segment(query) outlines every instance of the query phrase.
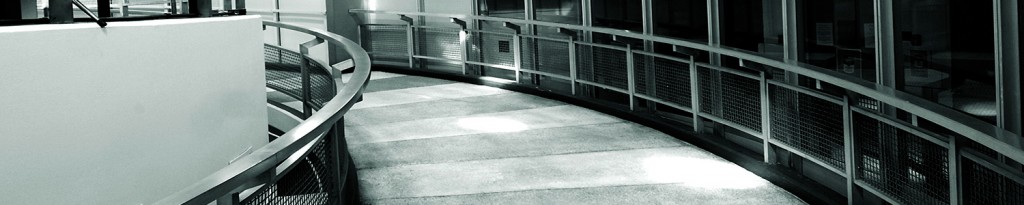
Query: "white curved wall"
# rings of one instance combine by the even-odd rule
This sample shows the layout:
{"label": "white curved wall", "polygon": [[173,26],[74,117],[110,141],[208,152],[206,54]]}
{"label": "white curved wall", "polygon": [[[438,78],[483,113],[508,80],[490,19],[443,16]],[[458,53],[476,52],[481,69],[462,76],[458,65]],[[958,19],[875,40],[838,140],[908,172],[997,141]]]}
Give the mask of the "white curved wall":
{"label": "white curved wall", "polygon": [[267,119],[261,24],[257,16],[127,22],[112,22],[105,30],[89,23],[8,27],[0,27],[0,162],[0,204],[149,204],[189,185],[223,167],[250,146],[257,148],[266,144]]}

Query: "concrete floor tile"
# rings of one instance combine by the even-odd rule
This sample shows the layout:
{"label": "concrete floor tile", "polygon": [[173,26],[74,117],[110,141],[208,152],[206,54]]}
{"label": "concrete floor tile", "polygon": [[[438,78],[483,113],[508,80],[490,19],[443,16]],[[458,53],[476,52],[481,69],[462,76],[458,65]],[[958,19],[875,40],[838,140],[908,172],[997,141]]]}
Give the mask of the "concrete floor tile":
{"label": "concrete floor tile", "polygon": [[457,83],[459,84],[449,84],[403,89],[384,91],[363,94],[364,101],[358,103],[352,107],[353,110],[366,108],[387,106],[429,101],[441,99],[448,99],[509,93],[509,91],[491,87],[465,84]]}
{"label": "concrete floor tile", "polygon": [[405,140],[488,133],[517,132],[532,129],[559,127],[618,122],[623,120],[605,114],[570,105],[557,106],[506,112],[454,117],[437,118],[391,123],[346,127],[346,137],[350,145]]}
{"label": "concrete floor tile", "polygon": [[370,125],[433,118],[471,115],[485,113],[501,112],[554,106],[565,105],[565,103],[531,95],[516,93],[501,94],[473,97],[446,99],[388,106],[359,109],[349,111],[346,115],[345,126]]}
{"label": "concrete floor tile", "polygon": [[655,130],[628,122],[618,122],[616,123],[600,124],[542,129],[535,129],[511,133],[495,133],[415,140],[353,145],[348,148],[356,162],[356,166],[361,169],[416,164],[426,164],[504,158],[552,155],[589,152],[668,147],[688,146],[689,144],[678,140]]}

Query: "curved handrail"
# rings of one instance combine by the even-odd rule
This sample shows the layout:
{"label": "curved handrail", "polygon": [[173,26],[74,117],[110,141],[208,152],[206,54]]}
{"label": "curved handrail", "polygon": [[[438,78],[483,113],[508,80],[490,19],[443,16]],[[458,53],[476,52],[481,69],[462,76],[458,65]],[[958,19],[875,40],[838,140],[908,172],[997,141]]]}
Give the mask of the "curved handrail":
{"label": "curved handrail", "polygon": [[252,179],[256,179],[265,172],[272,170],[305,145],[311,142],[320,134],[332,128],[357,101],[369,80],[371,65],[369,56],[358,44],[341,36],[318,29],[307,28],[278,22],[264,21],[263,25],[292,30],[312,35],[339,46],[350,54],[355,68],[351,79],[340,91],[337,95],[306,120],[277,139],[246,156],[206,177],[198,182],[159,201],[155,204],[204,204],[217,199],[236,190],[237,188],[254,183]]}
{"label": "curved handrail", "polygon": [[806,64],[792,62],[784,62],[737,49],[728,47],[646,34],[623,30],[529,20],[455,14],[447,14],[416,12],[388,11],[357,9],[351,9],[349,13],[402,15],[449,18],[458,18],[464,20],[479,20],[536,25],[603,33],[613,35],[654,41],[733,57],[792,72],[838,86],[859,94],[899,108],[905,111],[949,129],[1018,162],[1024,162],[1024,144],[1020,141],[1020,136],[1009,131],[952,109],[904,92],[892,88],[879,85],[833,71]]}

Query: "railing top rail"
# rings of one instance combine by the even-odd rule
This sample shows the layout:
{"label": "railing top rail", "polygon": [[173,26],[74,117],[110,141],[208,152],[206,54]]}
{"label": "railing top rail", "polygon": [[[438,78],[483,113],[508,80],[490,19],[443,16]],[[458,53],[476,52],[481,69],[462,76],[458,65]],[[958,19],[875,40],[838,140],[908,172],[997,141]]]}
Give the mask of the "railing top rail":
{"label": "railing top rail", "polygon": [[315,36],[341,47],[350,54],[355,68],[353,76],[337,95],[333,98],[318,111],[303,122],[280,137],[263,147],[206,177],[198,182],[159,201],[154,204],[204,204],[232,192],[241,187],[255,183],[264,183],[253,179],[260,179],[261,175],[272,170],[291,155],[296,152],[304,145],[309,143],[321,133],[325,132],[335,125],[342,117],[356,102],[369,80],[371,62],[368,54],[356,43],[341,36],[318,29],[312,29],[284,23],[264,21],[264,25],[297,31]]}
{"label": "railing top rail", "polygon": [[1016,161],[1024,163],[1024,151],[1020,136],[1009,131],[963,113],[927,100],[897,90],[893,88],[879,85],[833,71],[819,68],[815,66],[793,62],[785,62],[738,49],[704,43],[658,36],[648,35],[633,31],[530,20],[456,14],[444,14],[434,13],[351,9],[349,13],[360,14],[383,14],[451,18],[458,18],[464,20],[478,20],[526,24],[589,31],[625,37],[648,40],[729,56],[752,62],[785,70],[822,81],[899,108],[921,118],[926,119],[966,137]]}

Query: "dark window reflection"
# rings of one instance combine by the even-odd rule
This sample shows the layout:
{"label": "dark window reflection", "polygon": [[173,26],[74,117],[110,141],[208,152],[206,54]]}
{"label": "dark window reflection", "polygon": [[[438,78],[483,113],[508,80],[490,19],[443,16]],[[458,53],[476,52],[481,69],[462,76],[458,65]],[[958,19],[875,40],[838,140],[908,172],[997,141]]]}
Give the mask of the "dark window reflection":
{"label": "dark window reflection", "polygon": [[874,20],[872,0],[804,0],[799,3],[797,13],[801,55],[798,59],[802,62],[848,74],[873,82],[876,78],[875,63]]}
{"label": "dark window reflection", "polygon": [[782,20],[781,1],[759,0],[730,0],[730,1],[719,1],[720,29],[721,44],[725,46],[756,52],[766,56],[778,59],[782,59],[783,55],[782,36]]}
{"label": "dark window reflection", "polygon": [[508,1],[510,0],[479,0],[478,4],[480,8],[479,9],[480,15],[489,16],[520,19],[525,19],[525,10],[524,1],[518,0]]}
{"label": "dark window reflection", "polygon": [[581,4],[580,0],[534,0],[535,16],[536,20],[559,23],[576,24],[582,24],[581,15],[582,17],[581,8]]}
{"label": "dark window reflection", "polygon": [[628,30],[639,31],[643,31],[643,13],[641,1],[633,0],[593,0],[592,4],[593,25],[596,26]]}
{"label": "dark window reflection", "polygon": [[921,1],[917,0],[899,0],[894,2],[894,17],[897,88],[992,122],[996,115],[994,76],[994,39],[992,6],[991,1],[964,1],[942,0]]}
{"label": "dark window reflection", "polygon": [[707,15],[707,0],[653,0],[652,4],[653,12],[654,34],[662,36],[702,41],[706,42],[708,38]]}

